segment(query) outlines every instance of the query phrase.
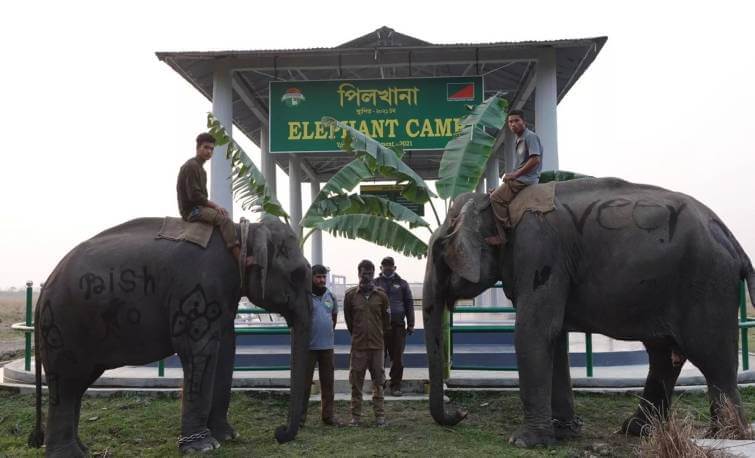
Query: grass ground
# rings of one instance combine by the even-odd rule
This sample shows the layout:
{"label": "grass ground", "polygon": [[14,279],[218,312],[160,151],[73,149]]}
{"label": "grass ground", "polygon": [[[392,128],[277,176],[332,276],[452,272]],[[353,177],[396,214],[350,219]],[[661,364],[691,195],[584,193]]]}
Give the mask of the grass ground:
{"label": "grass ground", "polygon": [[[633,456],[640,440],[614,433],[623,419],[633,411],[638,399],[631,395],[576,394],[576,409],[586,424],[580,440],[563,443],[551,449],[520,450],[507,444],[508,437],[520,425],[521,411],[518,393],[452,394],[452,403],[469,409],[469,417],[454,428],[440,427],[431,420],[426,402],[386,402],[388,426],[382,430],[369,424],[358,428],[324,426],[319,423],[317,405],[310,408],[309,423],[291,443],[278,445],[273,438],[274,429],[285,421],[287,397],[279,395],[233,393],[229,418],[243,437],[227,444],[209,455],[230,457],[263,456],[510,456],[532,457]],[[174,396],[117,395],[109,398],[85,398],[82,406],[80,435],[95,456],[155,456],[176,455],[175,443],[179,430],[180,401]],[[42,456],[42,451],[26,448],[26,440],[33,424],[33,396],[0,391],[0,456]],[[707,402],[703,394],[685,394],[675,400],[678,407],[693,414],[696,426],[701,432],[707,424]],[[742,391],[746,410],[750,416],[755,411],[755,389],[748,388]],[[336,402],[336,413],[346,420],[348,405],[344,402]]]}

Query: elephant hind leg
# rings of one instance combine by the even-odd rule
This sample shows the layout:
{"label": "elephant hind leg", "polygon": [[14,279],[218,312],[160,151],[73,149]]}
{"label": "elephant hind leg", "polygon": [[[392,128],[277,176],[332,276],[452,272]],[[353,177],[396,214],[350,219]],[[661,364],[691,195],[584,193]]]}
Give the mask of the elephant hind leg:
{"label": "elephant hind leg", "polygon": [[720,332],[708,335],[711,339],[698,339],[706,342],[686,352],[689,360],[699,368],[706,380],[710,405],[711,422],[710,435],[723,434],[730,438],[750,439],[751,433],[742,405],[737,386],[737,378],[738,362],[737,351],[738,341],[736,329],[732,327],[732,332]]}
{"label": "elephant hind leg", "polygon": [[75,407],[74,417],[75,419],[74,433],[75,433],[76,440],[81,450],[87,455],[89,451],[88,447],[82,442],[79,436],[79,429],[80,413],[82,398],[88,387],[101,376],[104,370],[100,369],[94,369],[89,378],[84,384],[83,389],[78,397]]}
{"label": "elephant hind leg", "polygon": [[50,396],[48,411],[48,425],[46,439],[46,456],[53,457],[82,457],[87,456],[87,450],[78,439],[78,417],[80,410],[81,397],[91,382],[86,378],[77,378],[66,376],[59,376],[51,371],[48,376],[48,385]]}
{"label": "elephant hind leg", "polygon": [[649,371],[639,405],[634,414],[625,420],[620,430],[623,433],[637,436],[647,434],[649,425],[652,417],[659,417],[665,419],[671,405],[673,390],[681,370],[683,364],[677,364],[673,357],[677,346],[671,338],[643,341],[648,353],[649,365]]}

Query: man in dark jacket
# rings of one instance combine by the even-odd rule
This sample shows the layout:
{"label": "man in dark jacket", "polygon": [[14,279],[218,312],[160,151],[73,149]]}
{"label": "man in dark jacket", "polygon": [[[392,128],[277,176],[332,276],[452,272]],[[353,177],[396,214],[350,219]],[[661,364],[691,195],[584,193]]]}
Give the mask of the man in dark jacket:
{"label": "man in dark jacket", "polygon": [[391,328],[390,336],[386,336],[386,350],[391,361],[390,378],[390,393],[394,396],[402,396],[401,385],[403,375],[403,354],[405,349],[406,335],[413,333],[415,321],[412,293],[407,282],[396,273],[396,266],[392,257],[385,257],[381,263],[381,273],[375,284],[386,292],[389,298],[390,304]]}

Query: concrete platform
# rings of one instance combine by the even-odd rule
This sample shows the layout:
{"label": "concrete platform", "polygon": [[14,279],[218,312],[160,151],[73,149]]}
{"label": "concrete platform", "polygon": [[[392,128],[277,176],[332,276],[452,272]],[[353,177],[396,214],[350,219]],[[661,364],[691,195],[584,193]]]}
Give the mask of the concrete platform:
{"label": "concrete platform", "polygon": [[694,441],[699,445],[713,450],[722,451],[735,457],[751,457],[755,458],[755,441],[749,440],[730,440],[708,439],[695,439]]}
{"label": "concrete platform", "polygon": [[[160,391],[178,391],[183,381],[182,368],[166,368],[164,377],[159,377],[155,367],[141,366],[126,366],[105,372],[92,386],[92,390],[123,391],[155,390]],[[641,391],[648,369],[647,365],[622,366],[595,367],[593,377],[586,377],[584,368],[577,367],[570,370],[574,389],[600,392],[621,391]],[[448,390],[518,390],[518,374],[514,371],[453,370],[446,383]],[[235,371],[233,381],[233,389],[276,390],[286,391],[290,386],[290,371]],[[35,383],[34,364],[31,371],[24,371],[24,361],[20,359],[9,363],[2,368],[2,377],[0,384],[20,390],[32,389]],[[427,368],[405,368],[402,390],[406,394],[426,395],[429,377]],[[699,370],[686,362],[677,384],[677,389],[705,389],[705,381]],[[335,389],[337,393],[349,394],[348,370],[338,369],[335,373]],[[739,372],[738,383],[746,385],[755,383],[755,370]],[[313,394],[319,393],[318,387],[314,386]],[[364,388],[369,391],[369,380]],[[318,378],[315,370],[315,385]]]}

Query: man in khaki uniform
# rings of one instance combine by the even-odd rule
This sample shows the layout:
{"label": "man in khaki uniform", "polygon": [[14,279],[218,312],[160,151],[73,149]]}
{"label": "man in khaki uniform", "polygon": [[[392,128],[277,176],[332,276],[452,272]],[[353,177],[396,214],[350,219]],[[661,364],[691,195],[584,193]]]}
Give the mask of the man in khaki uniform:
{"label": "man in khaki uniform", "polygon": [[350,368],[349,379],[351,386],[351,426],[359,426],[360,423],[365,373],[369,369],[373,386],[373,405],[377,427],[385,427],[384,399],[383,395],[384,375],[384,335],[389,335],[391,330],[389,312],[390,308],[388,296],[379,288],[375,287],[373,279],[375,270],[374,264],[368,260],[363,260],[358,264],[359,285],[346,291],[344,299],[344,314],[346,323],[352,339],[350,358]]}

